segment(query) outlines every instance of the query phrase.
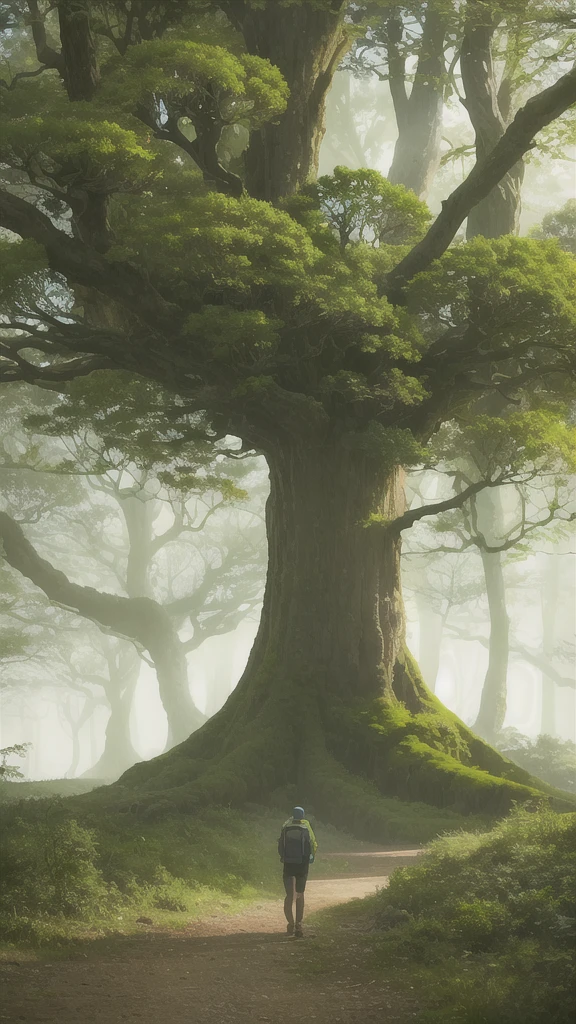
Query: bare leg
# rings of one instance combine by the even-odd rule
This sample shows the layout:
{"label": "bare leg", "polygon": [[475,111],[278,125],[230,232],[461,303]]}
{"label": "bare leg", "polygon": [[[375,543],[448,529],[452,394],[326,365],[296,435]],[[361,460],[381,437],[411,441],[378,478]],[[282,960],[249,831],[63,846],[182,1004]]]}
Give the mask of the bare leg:
{"label": "bare leg", "polygon": [[293,876],[284,876],[284,883],[286,894],[284,905],[284,914],[289,926],[294,927],[293,905],[295,880]]}
{"label": "bare leg", "polygon": [[295,926],[297,931],[301,929],[304,911],[304,892],[298,893],[297,891],[296,896],[296,917]]}

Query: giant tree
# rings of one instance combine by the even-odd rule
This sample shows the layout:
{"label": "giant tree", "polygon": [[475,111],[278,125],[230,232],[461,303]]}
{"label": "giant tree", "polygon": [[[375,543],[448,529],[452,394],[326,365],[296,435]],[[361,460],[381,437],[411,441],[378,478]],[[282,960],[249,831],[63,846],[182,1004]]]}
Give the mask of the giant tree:
{"label": "giant tree", "polygon": [[[531,794],[529,778],[485,746],[433,700],[405,649],[399,563],[401,533],[421,517],[462,504],[474,492],[501,482],[494,475],[435,505],[406,511],[402,489],[403,467],[418,462],[433,431],[502,383],[514,394],[539,377],[551,387],[573,369],[574,260],[551,243],[506,239],[447,249],[464,219],[532,145],[535,135],[576,100],[576,70],[529,99],[492,151],[479,161],[426,232],[427,213],[413,194],[368,172],[339,175],[297,192],[314,173],[322,127],[324,97],[346,36],[343,3],[225,4],[238,35],[225,47],[211,44],[190,3],[177,26],[151,27],[148,37],[112,28],[117,53],[96,41],[89,18],[101,5],[60,0],[58,46],[35,21],[39,59],[48,70],[34,78],[13,78],[4,93],[13,121],[4,133],[2,159],[14,169],[15,182],[0,195],[1,224],[23,239],[6,246],[7,324],[23,332],[4,346],[4,381],[29,380],[49,386],[97,370],[125,369],[179,393],[190,413],[205,411],[219,436],[233,434],[268,460],[271,488],[267,512],[269,567],[260,629],[243,677],[222,711],[173,753],[130,770],[121,784],[170,791],[172,806],[259,798],[284,783],[299,780],[330,815],[379,820],[377,790],[463,809],[502,808]],[[251,133],[244,177],[220,168],[220,133],[236,122]],[[57,306],[51,298],[53,281],[66,282],[77,295]],[[28,299],[33,281],[44,281],[41,301]]]}

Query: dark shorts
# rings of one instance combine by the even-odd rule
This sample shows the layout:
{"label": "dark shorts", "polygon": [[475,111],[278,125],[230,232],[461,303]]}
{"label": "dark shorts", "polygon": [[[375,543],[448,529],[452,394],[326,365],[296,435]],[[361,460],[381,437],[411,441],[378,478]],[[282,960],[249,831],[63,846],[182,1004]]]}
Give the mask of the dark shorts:
{"label": "dark shorts", "polygon": [[292,879],[294,879],[296,893],[303,893],[305,889],[309,868],[309,863],[303,864],[283,864],[283,878],[285,887],[287,892],[292,890]]}

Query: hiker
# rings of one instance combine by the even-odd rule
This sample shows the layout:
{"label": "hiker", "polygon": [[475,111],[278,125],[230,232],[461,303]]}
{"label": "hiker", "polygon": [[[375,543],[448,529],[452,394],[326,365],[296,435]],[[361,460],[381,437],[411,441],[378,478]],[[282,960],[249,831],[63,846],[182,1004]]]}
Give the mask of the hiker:
{"label": "hiker", "polygon": [[[303,936],[302,925],[304,909],[304,892],[310,863],[314,862],[317,846],[316,837],[302,807],[295,807],[290,818],[283,824],[278,844],[278,852],[283,865],[283,878],[286,895],[284,903],[284,912],[287,922],[287,934],[299,938]],[[296,904],[296,913],[294,918],[293,908],[294,896]]]}

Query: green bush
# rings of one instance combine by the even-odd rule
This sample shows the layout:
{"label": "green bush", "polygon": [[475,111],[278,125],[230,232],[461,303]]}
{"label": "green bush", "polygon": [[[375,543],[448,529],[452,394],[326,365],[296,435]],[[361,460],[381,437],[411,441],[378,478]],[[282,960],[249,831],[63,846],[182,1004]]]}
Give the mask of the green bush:
{"label": "green bush", "polygon": [[182,879],[172,876],[165,868],[159,867],[154,878],[153,885],[150,889],[150,904],[157,909],[175,912],[184,912],[190,909],[192,902],[190,887]]}
{"label": "green bush", "polygon": [[566,1024],[573,1019],[574,941],[576,934],[576,814],[559,815],[548,809],[533,813],[519,809],[488,833],[448,835],[432,844],[416,866],[397,870],[375,900],[378,957],[396,956],[413,963],[435,1005],[421,1016],[422,1021],[468,1024]]}
{"label": "green bush", "polygon": [[104,882],[101,872],[96,865],[97,847],[94,833],[78,824],[75,819],[52,824],[19,822],[6,836],[0,848],[0,911],[22,916],[38,914],[51,915],[59,914],[69,917],[86,917],[103,911],[114,898],[114,888]]}
{"label": "green bush", "polygon": [[36,945],[75,933],[76,923],[87,922],[106,933],[120,921],[157,911],[172,913],[199,912],[199,908],[222,901],[279,889],[279,877],[276,844],[280,814],[257,808],[243,815],[225,808],[205,809],[202,816],[182,815],[146,824],[128,815],[102,815],[96,807],[81,823],[70,815],[70,803],[57,798],[10,804],[3,809],[3,828],[0,843],[0,921],[4,937],[13,942],[28,941]]}

